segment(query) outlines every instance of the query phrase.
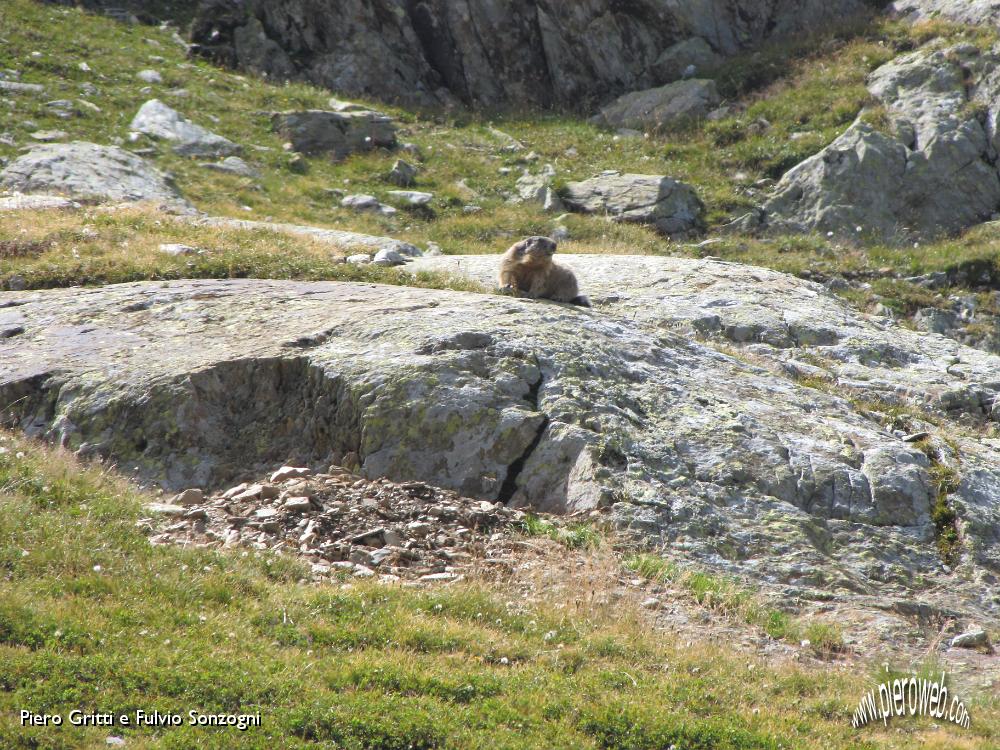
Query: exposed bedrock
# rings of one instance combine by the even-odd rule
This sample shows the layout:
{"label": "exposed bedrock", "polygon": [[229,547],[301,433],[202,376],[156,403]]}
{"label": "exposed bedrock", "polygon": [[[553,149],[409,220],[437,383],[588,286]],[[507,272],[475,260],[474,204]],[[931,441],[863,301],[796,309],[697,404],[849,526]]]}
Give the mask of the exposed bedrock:
{"label": "exposed bedrock", "polygon": [[347,94],[428,106],[457,103],[490,108],[509,105],[576,106],[669,82],[674,66],[664,64],[661,56],[676,43],[695,38],[707,43],[689,62],[701,64],[714,53],[731,54],[773,36],[809,29],[870,7],[864,0],[708,0],[682,4],[669,0],[633,0],[627,3],[591,0],[203,0],[193,27],[192,40],[203,55],[275,78],[305,80]]}
{"label": "exposed bedrock", "polygon": [[[374,285],[243,280],[154,283],[0,294],[0,401],[5,422],[89,456],[103,456],[137,478],[167,487],[219,486],[263,466],[290,460],[318,465],[354,451],[367,475],[427,481],[474,497],[559,512],[610,506],[616,523],[643,545],[665,545],[708,564],[778,583],[872,594],[950,585],[953,605],[991,611],[990,586],[1000,565],[995,541],[1000,515],[1000,448],[958,430],[919,444],[872,413],[857,394],[920,406],[945,420],[988,419],[1000,359],[933,335],[922,336],[852,312],[817,286],[776,273],[722,263],[655,258],[570,258],[597,310],[497,296]],[[962,581],[942,568],[931,511],[940,490],[934,478],[943,462],[955,463],[956,482],[948,498],[962,525]],[[738,358],[696,342],[695,333],[744,343]],[[806,387],[787,373],[814,366],[834,387]],[[467,272],[489,271],[486,260],[469,259]]]}

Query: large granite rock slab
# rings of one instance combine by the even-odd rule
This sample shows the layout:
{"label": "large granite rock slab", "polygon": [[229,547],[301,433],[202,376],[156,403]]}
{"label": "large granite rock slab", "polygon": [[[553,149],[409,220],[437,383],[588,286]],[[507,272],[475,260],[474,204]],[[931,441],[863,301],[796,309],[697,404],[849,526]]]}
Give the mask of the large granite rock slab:
{"label": "large granite rock slab", "polygon": [[380,148],[394,148],[396,144],[396,130],[392,119],[381,113],[369,111],[353,111],[339,112],[319,110],[276,113],[272,116],[272,127],[292,144],[294,151],[307,154],[330,153],[337,159],[344,158],[352,153]]}
{"label": "large granite rock slab", "polygon": [[172,150],[179,155],[197,157],[216,157],[229,156],[240,152],[241,148],[235,143],[192,122],[175,110],[155,98],[144,103],[131,122],[130,129],[156,139],[162,139],[174,143]]}
{"label": "large granite rock slab", "polygon": [[35,147],[26,154],[17,158],[0,173],[0,188],[26,194],[60,194],[73,199],[114,202],[153,202],[170,210],[190,214],[195,210],[179,193],[168,178],[140,157],[121,148],[77,141],[65,144],[50,144]]}
{"label": "large granite rock slab", "polygon": [[700,230],[704,206],[692,188],[686,184],[661,175],[622,174],[618,172],[607,172],[584,181],[567,183],[561,197],[565,205],[575,212],[604,215],[617,222],[649,224],[665,235],[684,235]]}
{"label": "large granite rock slab", "polygon": [[[994,618],[988,583],[1000,570],[1000,445],[963,423],[988,419],[1000,358],[855,313],[819,286],[769,271],[710,261],[568,256],[596,309],[496,296],[375,285],[247,280],[166,282],[0,295],[0,374],[4,422],[89,456],[104,456],[141,480],[173,487],[223,485],[255,467],[289,460],[318,465],[334,454],[357,452],[367,475],[426,481],[484,499],[562,512],[608,505],[618,527],[636,541],[803,596],[818,590],[878,600],[921,598],[932,586],[935,606]],[[962,559],[955,574],[940,563],[930,511],[939,491],[933,473],[944,464],[956,467],[948,497],[962,529]],[[907,425],[882,419],[874,406],[887,398],[938,414],[936,425],[913,416]],[[464,259],[460,269],[484,279],[496,269],[496,256]],[[450,270],[455,258],[415,260],[414,267]],[[917,428],[930,434],[919,442],[903,431]],[[826,378],[828,389],[808,385]]]}

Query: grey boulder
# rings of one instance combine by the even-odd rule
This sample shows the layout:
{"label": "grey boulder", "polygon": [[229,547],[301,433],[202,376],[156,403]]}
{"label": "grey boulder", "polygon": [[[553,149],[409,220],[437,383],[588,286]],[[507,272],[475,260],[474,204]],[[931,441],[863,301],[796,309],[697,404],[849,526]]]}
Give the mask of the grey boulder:
{"label": "grey boulder", "polygon": [[595,124],[613,128],[620,128],[659,132],[703,118],[720,104],[721,100],[714,81],[694,79],[674,82],[660,87],[625,94],[601,109],[600,113],[592,119]]}
{"label": "grey boulder", "polygon": [[238,156],[229,156],[219,162],[209,162],[200,164],[204,167],[211,170],[243,177],[255,179],[261,177],[260,171]]}
{"label": "grey boulder", "polygon": [[612,221],[653,225],[660,233],[667,235],[683,235],[699,230],[702,225],[703,205],[691,186],[664,176],[608,172],[584,181],[568,183],[561,196],[564,203],[573,211],[608,216]]}
{"label": "grey boulder", "polygon": [[74,199],[107,202],[130,202],[151,201],[172,210],[184,213],[194,212],[193,208],[175,189],[168,178],[139,156],[114,146],[103,146],[86,142],[74,142],[66,144],[50,144],[38,146],[14,161],[0,173],[0,188],[23,193],[61,194]]}
{"label": "grey boulder", "polygon": [[241,150],[237,144],[192,122],[175,110],[155,98],[144,103],[131,122],[130,130],[155,138],[173,142],[172,150],[181,156],[210,157],[226,156],[234,154]]}
{"label": "grey boulder", "polygon": [[538,205],[548,212],[561,212],[565,209],[562,202],[551,185],[556,173],[554,167],[550,164],[546,164],[539,173],[533,174],[526,171],[517,181],[516,186],[519,201]]}
{"label": "grey boulder", "polygon": [[291,112],[275,113],[272,117],[272,128],[291,143],[293,150],[306,154],[330,153],[335,159],[342,159],[355,152],[369,151],[378,148],[394,148],[397,144],[395,126],[391,118],[378,112],[366,111],[355,111],[337,112],[321,110],[307,110]]}
{"label": "grey boulder", "polygon": [[[763,207],[768,228],[777,231],[821,231],[854,236],[859,233],[884,241],[907,241],[913,238],[948,235],[989,219],[1000,206],[1000,181],[994,161],[999,139],[995,128],[1000,90],[997,52],[981,53],[969,44],[943,50],[922,50],[893,60],[870,74],[868,90],[885,106],[891,121],[887,133],[859,120],[829,146],[787,172]],[[985,118],[978,115],[977,108],[985,109]]]}

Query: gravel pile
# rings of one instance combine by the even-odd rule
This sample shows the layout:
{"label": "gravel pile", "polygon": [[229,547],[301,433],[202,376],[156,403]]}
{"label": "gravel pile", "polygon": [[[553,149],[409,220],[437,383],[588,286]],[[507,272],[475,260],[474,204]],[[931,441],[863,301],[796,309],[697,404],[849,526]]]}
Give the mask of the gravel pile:
{"label": "gravel pile", "polygon": [[394,483],[384,479],[367,480],[335,465],[325,473],[314,473],[308,468],[284,466],[260,483],[244,483],[210,496],[197,487],[183,491],[165,503],[151,503],[144,507],[149,516],[140,521],[153,543],[225,548],[244,547],[301,556],[311,563],[314,576],[343,572],[362,577],[404,578],[431,581],[455,580],[473,562],[489,564],[506,531],[525,518],[523,513],[496,503],[474,500],[418,482]]}

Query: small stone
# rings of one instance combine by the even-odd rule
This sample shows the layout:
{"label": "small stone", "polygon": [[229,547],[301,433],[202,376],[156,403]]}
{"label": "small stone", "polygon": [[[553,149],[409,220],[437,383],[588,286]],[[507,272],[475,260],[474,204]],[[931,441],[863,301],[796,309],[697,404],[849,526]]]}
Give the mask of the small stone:
{"label": "small stone", "polygon": [[0,80],[0,92],[17,93],[44,93],[44,86],[37,84],[23,83],[11,81]]}
{"label": "small stone", "polygon": [[312,502],[309,497],[301,496],[287,498],[283,504],[283,507],[288,510],[295,512],[299,512],[309,510],[312,506]]}
{"label": "small stone", "polygon": [[187,508],[178,504],[168,503],[150,503],[143,506],[144,511],[157,515],[163,515],[173,517],[181,517],[187,512]]}
{"label": "small stone", "polygon": [[259,498],[262,487],[258,484],[252,484],[245,487],[244,491],[238,492],[232,496],[232,501],[239,503],[243,503]]}
{"label": "small stone", "polygon": [[345,208],[349,208],[356,211],[376,211],[380,208],[381,204],[374,196],[366,194],[353,194],[345,197],[341,200],[340,205]]}
{"label": "small stone", "polygon": [[171,502],[177,505],[186,506],[198,505],[204,502],[204,493],[201,489],[195,488],[188,488],[174,496]]}
{"label": "small stone", "polygon": [[950,644],[952,648],[965,648],[967,649],[990,648],[991,644],[988,635],[985,630],[979,629],[975,629],[954,637]]}
{"label": "small stone", "polygon": [[25,277],[18,275],[13,275],[7,279],[7,288],[12,291],[20,291],[26,289],[27,283]]}
{"label": "small stone", "polygon": [[116,736],[108,736],[105,740],[105,744],[109,746],[119,746],[117,747],[125,746],[126,742],[123,738]]}
{"label": "small stone", "polygon": [[403,541],[403,537],[397,532],[390,529],[383,530],[384,543],[388,546],[400,546]]}
{"label": "small stone", "polygon": [[646,609],[654,609],[658,608],[660,604],[660,599],[653,597],[651,597],[644,600],[641,604],[642,607]]}
{"label": "small stone", "polygon": [[30,134],[30,137],[34,140],[42,142],[49,142],[58,141],[66,139],[68,135],[65,131],[57,130],[39,130]]}
{"label": "small stone", "polygon": [[197,248],[188,245],[177,243],[164,243],[159,245],[159,251],[164,254],[171,256],[179,256],[194,255],[202,252]]}
{"label": "small stone", "polygon": [[366,265],[371,263],[372,257],[370,254],[364,253],[347,256],[346,260],[349,264],[358,265]]}
{"label": "small stone", "polygon": [[225,501],[231,499],[240,494],[246,490],[248,486],[245,482],[241,484],[231,488],[223,493],[222,497]]}
{"label": "small stone", "polygon": [[395,190],[388,192],[388,195],[413,207],[422,207],[428,205],[433,199],[434,195],[431,193],[417,191]]}
{"label": "small stone", "polygon": [[355,544],[372,547],[379,547],[385,544],[384,528],[380,527],[379,528],[371,529],[351,537],[349,540],[352,544]]}
{"label": "small stone", "polygon": [[150,69],[145,69],[136,74],[137,78],[147,84],[158,84],[162,83],[162,75],[157,71]]}
{"label": "small stone", "polygon": [[400,253],[392,249],[384,248],[376,253],[371,263],[382,266],[395,266],[404,265],[406,261]]}
{"label": "small stone", "polygon": [[261,178],[261,172],[238,156],[228,156],[220,162],[208,162],[200,164],[203,167],[215,171],[253,179]]}
{"label": "small stone", "polygon": [[364,565],[356,564],[354,567],[353,573],[356,577],[367,578],[374,577],[376,573],[372,569]]}
{"label": "small stone", "polygon": [[418,538],[424,538],[434,530],[430,523],[416,521],[408,524],[407,523],[406,530],[409,535]]}
{"label": "small stone", "polygon": [[279,483],[292,478],[307,477],[312,475],[312,469],[301,467],[283,466],[273,473],[270,478],[270,483]]}
{"label": "small stone", "polygon": [[268,520],[273,519],[278,516],[279,511],[274,508],[260,508],[255,511],[254,516],[259,520]]}
{"label": "small stone", "polygon": [[414,166],[403,160],[397,160],[388,174],[387,179],[392,183],[404,187],[412,186],[416,181],[417,170]]}

